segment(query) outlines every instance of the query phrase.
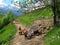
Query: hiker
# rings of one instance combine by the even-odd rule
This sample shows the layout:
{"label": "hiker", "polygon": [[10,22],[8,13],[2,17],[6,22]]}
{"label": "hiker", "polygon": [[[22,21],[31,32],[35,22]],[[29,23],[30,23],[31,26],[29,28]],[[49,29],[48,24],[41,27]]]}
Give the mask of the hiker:
{"label": "hiker", "polygon": [[19,29],[19,34],[22,35],[22,30],[20,26]]}

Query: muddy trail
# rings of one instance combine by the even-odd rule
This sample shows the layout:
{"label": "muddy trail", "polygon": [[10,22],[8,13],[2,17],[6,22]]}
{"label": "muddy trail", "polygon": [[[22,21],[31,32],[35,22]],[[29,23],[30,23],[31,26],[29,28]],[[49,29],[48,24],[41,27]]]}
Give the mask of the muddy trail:
{"label": "muddy trail", "polygon": [[23,29],[28,29],[28,28],[18,21],[16,20],[14,20],[13,23],[16,27],[17,28],[17,32],[13,39],[12,40],[10,44],[11,45],[44,45],[44,36],[47,34],[42,34],[38,36],[33,37],[35,38],[29,39],[25,39],[27,38],[23,35],[19,35],[19,27],[21,27]]}

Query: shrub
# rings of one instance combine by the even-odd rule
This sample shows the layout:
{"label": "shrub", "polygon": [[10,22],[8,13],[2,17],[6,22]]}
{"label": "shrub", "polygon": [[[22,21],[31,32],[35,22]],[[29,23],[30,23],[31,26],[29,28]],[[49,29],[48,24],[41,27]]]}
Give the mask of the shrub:
{"label": "shrub", "polygon": [[[12,12],[8,12],[6,16],[3,17],[0,21],[0,29],[1,29],[5,26],[7,25],[14,20],[14,14],[13,16]],[[2,14],[1,13],[1,15],[2,15]]]}

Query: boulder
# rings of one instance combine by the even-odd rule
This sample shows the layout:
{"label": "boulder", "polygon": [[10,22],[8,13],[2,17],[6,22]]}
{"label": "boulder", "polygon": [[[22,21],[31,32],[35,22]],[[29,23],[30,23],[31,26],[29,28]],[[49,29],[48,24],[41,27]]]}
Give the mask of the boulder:
{"label": "boulder", "polygon": [[30,38],[32,36],[38,34],[43,34],[48,32],[48,30],[52,29],[53,25],[53,19],[42,19],[40,20],[34,21],[29,28],[29,30],[27,32],[26,37]]}

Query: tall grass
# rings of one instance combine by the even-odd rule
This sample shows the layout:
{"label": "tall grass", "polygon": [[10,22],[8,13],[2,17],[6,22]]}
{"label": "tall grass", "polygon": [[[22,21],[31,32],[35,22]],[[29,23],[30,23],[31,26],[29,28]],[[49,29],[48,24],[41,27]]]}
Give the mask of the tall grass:
{"label": "tall grass", "polygon": [[5,16],[1,14],[0,15],[0,45],[9,45],[9,43],[12,38],[12,36],[14,36],[16,32],[16,27],[11,23],[14,19],[14,17],[12,13],[10,11],[9,14],[8,12],[6,16]]}
{"label": "tall grass", "polygon": [[45,37],[45,45],[60,45],[60,26],[58,26],[54,27],[51,31],[49,31]]}
{"label": "tall grass", "polygon": [[[12,36],[16,33],[16,29],[14,25],[13,24],[9,24],[2,29],[0,30],[0,45],[3,45],[7,43],[8,45],[7,41],[8,43],[12,38]],[[2,33],[1,31],[2,30]]]}

